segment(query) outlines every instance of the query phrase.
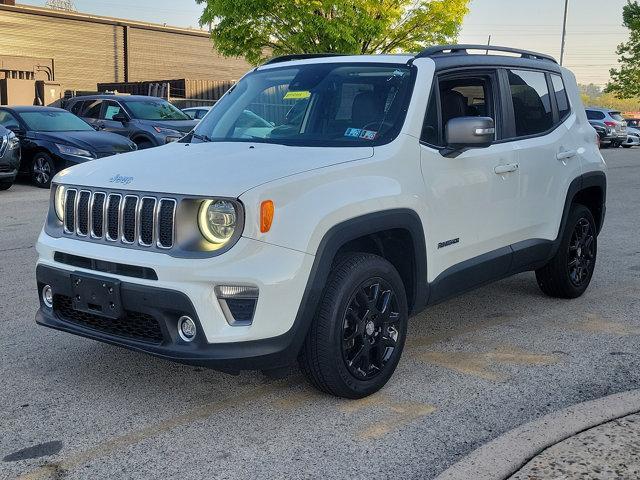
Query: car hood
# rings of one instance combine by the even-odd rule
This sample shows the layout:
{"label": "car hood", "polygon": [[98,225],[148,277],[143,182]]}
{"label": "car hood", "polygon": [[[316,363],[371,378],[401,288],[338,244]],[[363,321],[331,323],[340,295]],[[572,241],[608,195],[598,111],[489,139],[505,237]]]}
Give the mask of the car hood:
{"label": "car hood", "polygon": [[175,130],[183,133],[187,133],[191,131],[199,122],[199,120],[137,120],[145,125],[154,126]]}
{"label": "car hood", "polygon": [[69,145],[90,151],[104,153],[109,152],[122,153],[132,151],[132,142],[125,137],[109,132],[87,131],[70,131],[66,132],[29,132],[27,136],[40,140]]}
{"label": "car hood", "polygon": [[373,147],[326,148],[322,147],[298,147],[259,143],[231,142],[194,143],[174,143],[159,147],[92,161],[75,166],[60,173],[55,181],[60,183],[109,189],[122,189],[148,192],[211,196],[237,197],[253,187],[295,174],[336,164],[372,157]]}

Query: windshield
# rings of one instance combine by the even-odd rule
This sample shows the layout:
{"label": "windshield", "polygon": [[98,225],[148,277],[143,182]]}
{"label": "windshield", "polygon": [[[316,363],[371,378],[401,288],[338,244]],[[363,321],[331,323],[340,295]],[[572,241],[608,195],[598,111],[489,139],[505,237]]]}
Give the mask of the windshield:
{"label": "windshield", "polygon": [[191,118],[180,110],[165,100],[155,99],[148,99],[150,100],[134,101],[123,101],[132,114],[134,118],[144,120],[155,120],[159,121],[168,120],[191,120]]}
{"label": "windshield", "polygon": [[370,146],[388,142],[396,136],[404,120],[413,82],[412,67],[401,65],[353,63],[331,64],[322,63],[269,69],[254,72],[246,76],[221,99],[195,130],[194,138],[206,141],[236,141],[259,142],[306,146]]}
{"label": "windshield", "polygon": [[93,131],[92,127],[78,117],[69,112],[68,111],[40,111],[22,112],[19,114],[22,119],[27,125],[29,129],[34,131],[51,132],[78,131]]}

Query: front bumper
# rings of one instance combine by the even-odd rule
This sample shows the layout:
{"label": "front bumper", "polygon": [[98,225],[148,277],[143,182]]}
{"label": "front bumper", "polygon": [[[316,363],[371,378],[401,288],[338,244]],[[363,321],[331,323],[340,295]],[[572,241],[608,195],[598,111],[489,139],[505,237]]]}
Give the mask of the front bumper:
{"label": "front bumper", "polygon": [[0,171],[0,180],[13,179],[17,176],[18,172],[17,168],[12,170],[6,171]]}
{"label": "front bumper", "polygon": [[[42,302],[35,319],[39,324],[183,363],[202,365],[222,370],[267,369],[285,366],[294,361],[305,332],[296,323],[301,302],[314,260],[313,256],[243,238],[228,252],[218,257],[189,260],[174,258],[167,255],[96,244],[65,238],[56,239],[42,233],[37,246],[40,257],[37,269],[38,293],[46,283],[53,287],[54,296],[70,298],[72,294],[70,276],[75,273],[97,276],[121,282],[123,310],[139,315],[146,315],[156,321],[162,334],[161,341],[155,343],[139,338],[133,338],[66,318],[61,309],[48,309]],[[260,293],[251,325],[230,326],[215,294],[215,286],[220,284],[256,285]],[[139,278],[72,266],[55,261],[56,252],[82,256],[104,262],[112,262],[154,270],[158,279]],[[191,343],[182,340],[177,331],[177,322],[181,315],[189,315],[197,325],[198,337]]]}

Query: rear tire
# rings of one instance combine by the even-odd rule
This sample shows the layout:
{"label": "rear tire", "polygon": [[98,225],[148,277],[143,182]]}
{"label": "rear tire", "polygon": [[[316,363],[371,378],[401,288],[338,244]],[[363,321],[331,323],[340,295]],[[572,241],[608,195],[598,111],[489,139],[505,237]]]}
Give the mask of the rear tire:
{"label": "rear tire", "polygon": [[308,333],[299,358],[300,368],[312,385],[322,391],[336,396],[354,399],[365,397],[374,393],[384,386],[394,372],[400,358],[406,338],[408,311],[405,289],[400,276],[392,264],[379,256],[357,253],[345,256],[331,271],[321,299],[319,307]]}
{"label": "rear tire", "polygon": [[588,208],[580,204],[573,204],[562,237],[560,245],[556,254],[548,264],[536,271],[536,276],[539,287],[546,294],[552,297],[563,298],[576,298],[582,295],[589,285],[595,266],[597,254],[597,238],[595,221],[591,212]]}

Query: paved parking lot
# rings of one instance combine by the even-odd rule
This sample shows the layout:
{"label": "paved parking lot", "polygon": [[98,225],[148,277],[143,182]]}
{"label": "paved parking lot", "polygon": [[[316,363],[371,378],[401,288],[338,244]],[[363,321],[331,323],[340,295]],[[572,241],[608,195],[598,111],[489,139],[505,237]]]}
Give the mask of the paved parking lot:
{"label": "paved parking lot", "polygon": [[474,448],[523,423],[572,404],[639,387],[640,378],[640,150],[604,150],[609,166],[608,214],[599,243],[599,256],[593,283],[583,298],[572,301],[548,299],[538,290],[533,273],[522,274],[439,305],[410,320],[409,343],[396,373],[383,392],[362,401],[340,400],[318,393],[306,385],[296,369],[284,380],[270,380],[254,372],[235,377],[199,368],[183,366],[36,326],[33,319],[37,304],[34,285],[35,243],[47,206],[48,193],[22,183],[0,194],[0,432],[0,478],[234,478],[432,478]]}

